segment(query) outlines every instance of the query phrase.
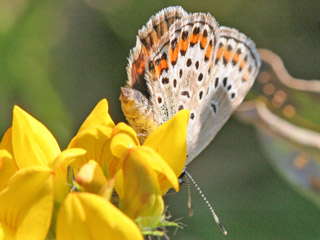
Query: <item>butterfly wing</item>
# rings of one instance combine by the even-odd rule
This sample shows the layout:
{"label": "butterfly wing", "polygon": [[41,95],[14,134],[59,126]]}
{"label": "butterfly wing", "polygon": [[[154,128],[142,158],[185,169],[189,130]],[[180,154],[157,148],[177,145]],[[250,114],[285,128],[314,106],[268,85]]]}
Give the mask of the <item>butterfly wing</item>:
{"label": "butterfly wing", "polygon": [[264,49],[258,49],[262,64],[257,79],[248,96],[247,100],[262,100],[271,112],[279,117],[296,125],[320,132],[320,114],[314,114],[320,112],[320,80],[305,80],[292,77],[287,71],[280,57],[268,50]]}
{"label": "butterfly wing", "polygon": [[161,11],[150,19],[144,27],[139,31],[135,47],[131,50],[127,70],[128,80],[125,87],[121,88],[121,93],[120,98],[122,105],[122,109],[129,123],[136,131],[141,142],[143,142],[148,135],[160,124],[154,113],[154,107],[151,100],[150,89],[150,82],[146,81],[146,74],[149,70],[150,66],[150,56],[155,48],[158,46],[162,36],[166,34],[173,23],[178,19],[187,14],[181,7],[170,7]]}
{"label": "butterfly wing", "polygon": [[234,29],[223,27],[219,27],[215,33],[215,37],[216,41],[210,56],[212,56],[213,62],[212,70],[210,75],[209,86],[207,90],[209,92],[203,103],[198,109],[200,116],[187,133],[191,135],[188,139],[188,155],[187,164],[198,155],[211,141],[228,119],[232,113],[240,104],[251,87],[258,73],[261,64],[260,59],[253,42],[243,34]]}
{"label": "butterfly wing", "polygon": [[[201,13],[187,14],[180,8],[169,8],[152,18],[147,25],[151,26],[150,22],[155,23],[163,22],[166,15],[174,15],[175,21],[162,32],[161,39],[157,38],[156,44],[148,46],[143,54],[143,41],[137,41],[137,45],[130,56],[128,70],[129,80],[126,88],[122,88],[121,100],[123,109],[129,123],[133,126],[140,136],[146,137],[155,127],[165,122],[182,109],[190,109],[190,117],[187,138],[188,163],[194,158],[207,146],[229,117],[234,109],[240,104],[253,82],[260,66],[260,61],[253,42],[244,35],[233,29],[218,26],[214,18],[209,15]],[[143,74],[136,77],[132,75],[139,66],[138,62],[143,58]],[[153,30],[149,27],[142,29],[139,34],[140,38]],[[143,87],[136,88],[137,82],[141,83]],[[142,52],[141,57],[137,57],[137,52]],[[131,107],[132,111],[127,111]]]}
{"label": "butterfly wing", "polygon": [[147,75],[147,81],[150,85],[150,90],[151,100],[154,107],[154,114],[161,124],[169,119],[181,109],[190,109],[190,119],[188,125],[187,143],[188,159],[195,158],[199,140],[205,140],[207,145],[212,138],[201,139],[201,124],[203,124],[203,105],[207,103],[211,93],[210,89],[212,74],[214,70],[214,47],[217,40],[216,30],[218,30],[218,26],[214,18],[201,12],[184,16],[172,24],[167,34],[161,39],[159,47],[155,49],[151,57],[154,68],[149,71]]}

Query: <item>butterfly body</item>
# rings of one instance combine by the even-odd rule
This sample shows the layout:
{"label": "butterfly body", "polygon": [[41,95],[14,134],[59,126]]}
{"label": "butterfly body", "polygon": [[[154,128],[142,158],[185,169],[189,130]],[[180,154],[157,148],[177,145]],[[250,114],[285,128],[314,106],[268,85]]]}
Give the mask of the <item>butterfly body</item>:
{"label": "butterfly body", "polygon": [[182,109],[190,109],[190,116],[187,133],[187,164],[199,154],[211,141],[232,113],[241,102],[252,85],[260,67],[260,59],[253,42],[243,34],[234,29],[223,27],[219,27],[216,21],[211,15],[200,13],[188,14],[180,7],[171,7],[163,10],[153,17],[149,21],[138,33],[136,46],[131,52],[127,69],[128,75],[127,85],[121,89],[121,96],[122,108],[128,121],[138,134],[139,138],[142,142],[155,128],[168,120]]}

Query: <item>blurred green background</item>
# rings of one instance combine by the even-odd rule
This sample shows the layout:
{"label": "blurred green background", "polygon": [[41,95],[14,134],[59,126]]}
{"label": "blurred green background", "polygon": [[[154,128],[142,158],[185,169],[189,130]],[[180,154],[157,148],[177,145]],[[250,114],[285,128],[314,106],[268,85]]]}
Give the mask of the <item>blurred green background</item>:
{"label": "blurred green background", "polygon": [[[167,6],[181,5],[187,12],[211,12],[221,25],[230,26],[238,29],[251,37],[259,48],[267,48],[275,52],[282,58],[289,73],[294,76],[309,79],[313,78],[320,79],[320,1],[276,0],[257,1],[241,0],[156,1],[146,0],[93,0],[81,1],[0,0],[0,135],[11,125],[13,104],[17,104],[41,121],[50,129],[59,141],[61,148],[65,147],[84,119],[100,99],[107,98],[109,102],[111,115],[116,122],[124,120],[119,101],[120,87],[124,85],[126,80],[126,67],[129,50],[134,47],[138,30],[146,23],[150,16]],[[166,200],[173,219],[177,219],[186,225],[183,230],[168,229],[168,236],[172,239],[320,239],[320,210],[309,201],[295,192],[277,173],[270,165],[262,150],[253,127],[231,118],[207,149],[189,165],[188,170],[196,180],[214,207],[222,222],[229,232],[228,236],[224,237],[215,224],[207,207],[196,190],[192,189],[194,216],[188,217],[186,185],[182,187],[180,193],[167,196]]]}

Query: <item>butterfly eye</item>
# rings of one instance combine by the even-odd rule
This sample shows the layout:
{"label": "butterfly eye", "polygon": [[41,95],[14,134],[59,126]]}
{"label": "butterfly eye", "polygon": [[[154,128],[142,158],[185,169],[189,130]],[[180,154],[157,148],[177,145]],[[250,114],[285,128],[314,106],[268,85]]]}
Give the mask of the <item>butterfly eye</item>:
{"label": "butterfly eye", "polygon": [[154,65],[152,61],[150,61],[149,64],[149,70],[153,70],[154,69]]}

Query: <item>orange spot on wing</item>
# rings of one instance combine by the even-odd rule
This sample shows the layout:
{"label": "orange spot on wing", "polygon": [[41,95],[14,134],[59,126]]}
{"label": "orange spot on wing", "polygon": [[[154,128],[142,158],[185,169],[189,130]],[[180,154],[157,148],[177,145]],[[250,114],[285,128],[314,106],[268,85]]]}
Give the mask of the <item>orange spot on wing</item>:
{"label": "orange spot on wing", "polygon": [[217,52],[217,54],[216,58],[219,59],[221,56],[223,52],[224,48],[222,47],[220,47]]}
{"label": "orange spot on wing", "polygon": [[159,60],[158,59],[159,63],[157,65],[157,59],[154,63],[156,73],[158,77],[160,77],[162,73],[163,70],[167,70],[168,68],[168,64],[167,60],[163,59]]}
{"label": "orange spot on wing", "polygon": [[246,60],[244,58],[240,64],[240,69],[242,70],[244,67],[246,63]]}
{"label": "orange spot on wing", "polygon": [[178,57],[179,51],[179,49],[177,45],[176,45],[173,51],[171,47],[170,49],[170,53],[169,51],[170,57],[170,61],[172,62],[176,62]]}
{"label": "orange spot on wing", "polygon": [[167,70],[168,68],[168,64],[167,60],[161,60],[160,63],[160,75],[163,70]]}
{"label": "orange spot on wing", "polygon": [[283,104],[287,97],[287,95],[284,91],[280,90],[276,91],[272,100],[272,104],[273,106],[278,108],[282,107]]}
{"label": "orange spot on wing", "polygon": [[227,62],[229,62],[229,61],[231,57],[231,51],[227,50],[226,52],[225,50],[224,57]]}
{"label": "orange spot on wing", "polygon": [[195,34],[192,33],[191,37],[190,38],[190,42],[194,45],[198,42],[200,38],[200,34],[199,33]]}
{"label": "orange spot on wing", "polygon": [[304,169],[308,164],[310,162],[310,158],[308,154],[303,152],[303,153],[299,155],[293,160],[293,164],[295,168],[295,169],[300,170]]}
{"label": "orange spot on wing", "polygon": [[249,76],[247,72],[246,72],[243,77],[242,80],[244,82],[246,82],[248,80],[248,76]]}
{"label": "orange spot on wing", "polygon": [[207,37],[206,37],[202,35],[200,40],[201,48],[204,49],[206,45],[207,41]]}
{"label": "orange spot on wing", "polygon": [[145,66],[145,62],[143,59],[139,64],[139,66],[137,71],[139,75],[143,74],[143,73]]}
{"label": "orange spot on wing", "polygon": [[275,91],[275,86],[273,84],[269,83],[267,84],[265,84],[263,88],[263,93],[266,95],[273,95]]}
{"label": "orange spot on wing", "polygon": [[237,64],[239,60],[240,55],[236,53],[233,57],[233,60],[231,60],[235,63],[233,64]]}
{"label": "orange spot on wing", "polygon": [[291,105],[286,105],[283,110],[283,114],[288,118],[290,118],[294,116],[296,111],[294,107]]}
{"label": "orange spot on wing", "polygon": [[154,62],[155,70],[158,76],[160,76],[161,70],[160,64],[156,65],[158,64],[155,64],[156,61],[154,61]]}
{"label": "orange spot on wing", "polygon": [[138,81],[142,78],[140,77],[143,76],[145,68],[145,59],[149,54],[147,50],[143,47],[139,55],[132,63],[131,73],[131,77],[132,85],[133,85]]}
{"label": "orange spot on wing", "polygon": [[212,51],[212,43],[208,45],[205,55],[206,58],[209,59]]}
{"label": "orange spot on wing", "polygon": [[188,47],[189,41],[188,42],[189,38],[186,38],[186,40],[183,40],[183,39],[181,36],[179,42],[179,47],[180,51],[186,52]]}
{"label": "orange spot on wing", "polygon": [[259,83],[265,84],[266,83],[271,79],[271,74],[268,72],[260,72],[259,74],[259,78],[257,79]]}

